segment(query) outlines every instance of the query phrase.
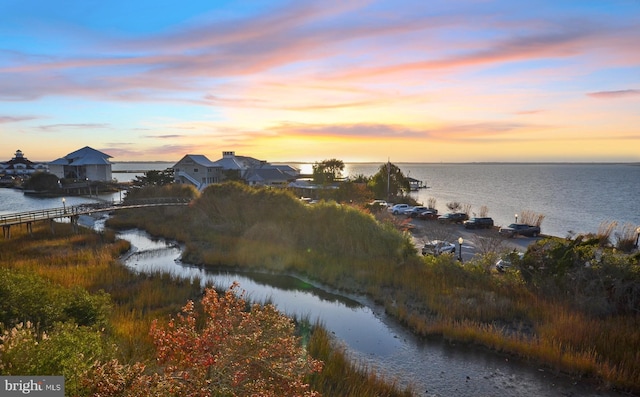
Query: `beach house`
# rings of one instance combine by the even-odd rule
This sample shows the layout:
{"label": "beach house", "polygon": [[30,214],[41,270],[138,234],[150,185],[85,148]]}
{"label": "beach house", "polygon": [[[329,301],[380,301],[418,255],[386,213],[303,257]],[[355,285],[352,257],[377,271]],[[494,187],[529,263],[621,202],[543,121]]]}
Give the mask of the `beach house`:
{"label": "beach house", "polygon": [[173,166],[175,183],[190,183],[200,190],[213,183],[218,183],[228,180],[241,180],[250,185],[271,186],[286,186],[289,181],[295,179],[299,172],[293,167],[286,165],[273,165],[265,161],[259,160],[252,157],[236,155],[234,151],[222,151],[222,158],[216,161],[209,160],[205,155],[187,154]]}
{"label": "beach house", "polygon": [[46,163],[32,162],[26,158],[21,150],[17,150],[11,160],[4,162],[0,162],[0,175],[9,177],[12,176],[27,176],[37,172],[44,172],[48,171],[48,167]]}
{"label": "beach house", "polygon": [[112,164],[109,160],[111,156],[87,146],[48,163],[49,171],[60,178],[88,181],[112,181]]}

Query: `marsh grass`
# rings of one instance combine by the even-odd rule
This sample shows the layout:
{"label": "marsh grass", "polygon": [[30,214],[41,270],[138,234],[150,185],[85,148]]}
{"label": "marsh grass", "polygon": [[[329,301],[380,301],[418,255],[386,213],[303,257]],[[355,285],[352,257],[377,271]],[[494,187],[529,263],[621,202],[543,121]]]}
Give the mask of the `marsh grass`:
{"label": "marsh grass", "polygon": [[[129,244],[125,241],[115,239],[115,234],[109,231],[98,234],[86,230],[76,234],[68,225],[55,225],[56,234],[52,235],[48,226],[41,224],[35,226],[32,236],[21,230],[14,232],[11,240],[0,240],[0,267],[37,275],[62,288],[72,288],[81,287],[90,291],[105,291],[109,293],[112,304],[107,325],[102,331],[105,339],[115,346],[114,353],[121,362],[147,362],[151,369],[154,364],[150,359],[155,356],[155,347],[148,332],[154,319],[167,320],[181,310],[187,300],[197,300],[202,294],[201,279],[186,280],[168,273],[134,274],[116,260],[129,249]],[[409,390],[400,391],[396,385],[381,378],[374,372],[349,359],[343,350],[335,345],[326,331],[320,326],[314,326],[309,343],[309,349],[315,357],[324,360],[326,370],[313,378],[313,386],[327,395],[370,397],[379,396],[399,397],[412,395]],[[248,263],[258,257],[249,256],[243,260]],[[253,238],[270,231],[266,229]]]}
{"label": "marsh grass", "polygon": [[485,205],[482,205],[479,210],[478,217],[488,217],[489,211],[489,207]]}
{"label": "marsh grass", "polygon": [[616,221],[604,221],[600,223],[596,236],[598,239],[601,246],[608,246],[611,242],[611,238],[618,224]]}
{"label": "marsh grass", "polygon": [[524,210],[520,213],[519,222],[524,224],[537,226],[540,227],[546,215],[528,210]]}
{"label": "marsh grass", "polygon": [[175,312],[188,300],[199,296],[201,289],[199,280],[187,281],[166,274],[138,275],[132,273],[118,262],[117,258],[130,248],[129,243],[123,240],[115,240],[114,233],[97,234],[81,228],[79,233],[74,233],[69,224],[55,224],[55,234],[51,234],[49,226],[44,224],[35,224],[32,236],[23,231],[14,232],[12,238],[0,241],[0,266],[39,276],[63,288],[80,287],[92,293],[103,291],[109,293],[114,306],[110,316],[108,330],[122,352],[142,351],[147,352],[152,346],[144,327],[155,317]]}
{"label": "marsh grass", "polygon": [[[591,376],[606,383],[636,391],[640,390],[639,332],[640,320],[638,316],[594,316],[571,307],[563,297],[539,295],[527,288],[521,274],[516,270],[500,274],[490,270],[491,259],[473,261],[460,265],[453,255],[418,258],[412,242],[402,225],[387,220],[386,213],[373,215],[350,207],[326,203],[307,207],[288,194],[264,189],[255,189],[233,184],[209,187],[190,207],[179,214],[145,213],[139,212],[123,213],[124,223],[154,230],[165,237],[176,238],[186,243],[185,261],[199,264],[295,272],[340,289],[367,294],[386,307],[387,312],[418,334],[426,337],[439,336],[449,340],[479,345],[524,358],[560,371],[576,375]],[[545,216],[524,210],[520,219],[524,223],[540,224]],[[119,212],[113,224],[121,222]]]}
{"label": "marsh grass", "polygon": [[615,233],[616,239],[616,248],[617,248],[625,252],[631,252],[635,248],[635,244],[638,238],[638,229],[634,224],[627,223],[621,227],[620,231]]}

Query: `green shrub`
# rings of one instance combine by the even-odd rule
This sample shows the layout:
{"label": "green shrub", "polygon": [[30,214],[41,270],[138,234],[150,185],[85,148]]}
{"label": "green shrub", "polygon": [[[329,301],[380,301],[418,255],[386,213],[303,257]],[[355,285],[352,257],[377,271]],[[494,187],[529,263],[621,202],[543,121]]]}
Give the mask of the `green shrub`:
{"label": "green shrub", "polygon": [[83,372],[89,369],[94,362],[106,358],[109,349],[105,347],[100,332],[86,327],[79,327],[71,323],[57,323],[48,333],[40,334],[30,322],[18,324],[11,329],[5,331],[0,339],[0,375],[23,375],[27,374],[50,375],[61,375],[65,377],[65,391],[67,395],[74,395],[80,383]]}
{"label": "green shrub", "polygon": [[50,330],[54,323],[64,321],[71,321],[79,325],[94,326],[101,327],[105,325],[110,308],[110,299],[108,295],[102,292],[92,295],[82,288],[66,289],[47,280],[40,276],[7,269],[0,269],[0,323],[4,324],[4,328],[11,328],[20,323],[34,323],[36,331],[43,332]]}

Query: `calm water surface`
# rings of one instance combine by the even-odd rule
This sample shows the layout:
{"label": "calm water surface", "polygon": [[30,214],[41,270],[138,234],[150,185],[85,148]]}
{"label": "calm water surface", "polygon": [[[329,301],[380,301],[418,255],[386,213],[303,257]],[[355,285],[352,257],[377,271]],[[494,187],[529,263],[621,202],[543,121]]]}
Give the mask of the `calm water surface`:
{"label": "calm water surface", "polygon": [[64,205],[61,197],[46,198],[26,195],[20,190],[5,188],[0,188],[0,215],[4,214],[37,210],[42,209],[63,208],[63,205],[70,206],[88,203],[93,203],[97,201],[119,201],[120,197],[120,193],[113,193],[91,197],[66,196]]}
{"label": "calm water surface", "polygon": [[[497,225],[506,225],[515,221],[515,215],[526,210],[545,215],[542,225],[543,233],[563,237],[570,231],[577,233],[597,232],[602,221],[616,221],[620,225],[629,224],[640,227],[640,165],[636,164],[423,164],[401,163],[396,165],[408,176],[425,182],[430,187],[411,194],[423,204],[431,197],[436,198],[438,211],[447,212],[446,203],[454,201],[472,205],[472,212],[478,212],[483,205],[489,207],[489,216],[493,217]],[[380,164],[346,164],[345,175],[372,175],[379,171]]]}

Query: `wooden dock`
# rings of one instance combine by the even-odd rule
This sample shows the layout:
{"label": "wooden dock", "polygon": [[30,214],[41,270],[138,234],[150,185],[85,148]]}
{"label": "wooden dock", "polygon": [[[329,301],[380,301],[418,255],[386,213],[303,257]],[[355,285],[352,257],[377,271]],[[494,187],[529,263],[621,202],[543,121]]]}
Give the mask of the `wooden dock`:
{"label": "wooden dock", "polygon": [[152,199],[118,202],[109,202],[91,203],[53,208],[0,215],[0,226],[2,226],[4,238],[11,238],[11,226],[25,224],[29,233],[32,233],[32,224],[41,221],[51,221],[53,231],[53,222],[57,219],[69,218],[73,226],[77,228],[77,222],[80,215],[88,215],[101,212],[108,212],[125,209],[165,206],[185,206],[189,204],[190,199],[174,198],[157,198]]}

